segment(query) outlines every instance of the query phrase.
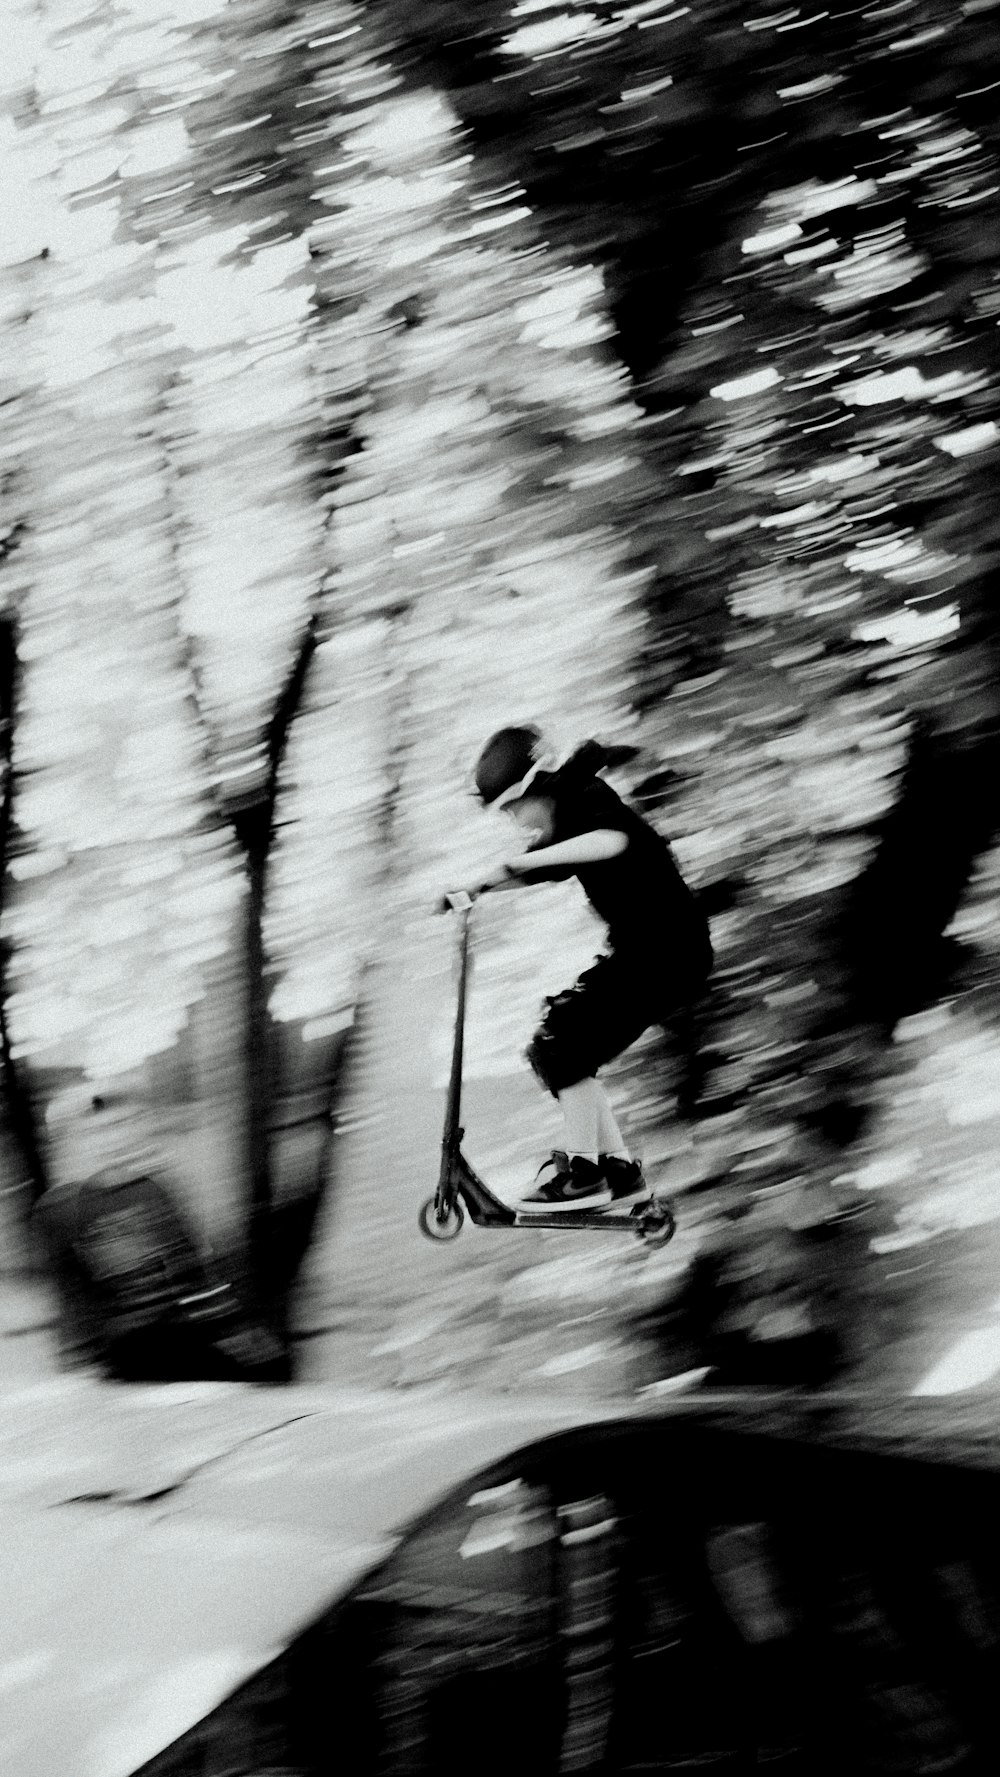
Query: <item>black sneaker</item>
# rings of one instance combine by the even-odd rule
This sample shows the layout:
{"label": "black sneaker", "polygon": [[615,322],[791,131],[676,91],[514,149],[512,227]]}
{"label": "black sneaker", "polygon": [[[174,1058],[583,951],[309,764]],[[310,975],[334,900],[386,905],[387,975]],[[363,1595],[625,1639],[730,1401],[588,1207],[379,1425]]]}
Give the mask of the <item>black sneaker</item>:
{"label": "black sneaker", "polygon": [[599,1166],[610,1188],[613,1204],[618,1204],[649,1199],[652,1194],[643,1174],[641,1163],[636,1160],[628,1160],[622,1157],[601,1155],[599,1159]]}
{"label": "black sneaker", "polygon": [[600,1165],[579,1156],[568,1157],[565,1152],[556,1150],[540,1169],[533,1190],[517,1204],[518,1214],[543,1213],[553,1211],[594,1210],[606,1207],[612,1202],[612,1195]]}

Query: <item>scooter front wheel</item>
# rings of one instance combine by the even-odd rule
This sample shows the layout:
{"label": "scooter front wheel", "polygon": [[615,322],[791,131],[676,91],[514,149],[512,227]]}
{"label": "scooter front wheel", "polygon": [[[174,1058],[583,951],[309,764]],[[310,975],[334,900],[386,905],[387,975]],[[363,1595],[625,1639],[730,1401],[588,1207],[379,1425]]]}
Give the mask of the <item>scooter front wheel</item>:
{"label": "scooter front wheel", "polygon": [[676,1219],[671,1206],[665,1199],[660,1198],[636,1217],[636,1233],[646,1246],[655,1248],[666,1245],[672,1238],[676,1230]]}
{"label": "scooter front wheel", "polygon": [[439,1242],[453,1240],[461,1231],[465,1220],[463,1208],[457,1199],[453,1199],[444,1218],[439,1216],[435,1197],[431,1197],[422,1206],[418,1215],[418,1224],[422,1233],[429,1239]]}

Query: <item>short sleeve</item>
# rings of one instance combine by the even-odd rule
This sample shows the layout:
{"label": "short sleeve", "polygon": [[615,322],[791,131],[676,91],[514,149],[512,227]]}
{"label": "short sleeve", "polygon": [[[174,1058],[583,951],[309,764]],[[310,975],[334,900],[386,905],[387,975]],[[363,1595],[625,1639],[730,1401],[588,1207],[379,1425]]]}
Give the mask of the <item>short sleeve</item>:
{"label": "short sleeve", "polygon": [[565,805],[559,809],[554,841],[604,829],[629,832],[628,812],[618,795],[603,781],[595,779],[566,798]]}

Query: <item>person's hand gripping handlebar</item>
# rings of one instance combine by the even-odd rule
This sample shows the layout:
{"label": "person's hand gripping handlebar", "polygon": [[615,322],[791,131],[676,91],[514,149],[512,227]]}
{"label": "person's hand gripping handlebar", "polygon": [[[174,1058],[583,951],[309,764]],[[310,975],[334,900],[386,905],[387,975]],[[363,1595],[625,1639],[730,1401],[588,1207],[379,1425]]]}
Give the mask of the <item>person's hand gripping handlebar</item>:
{"label": "person's hand gripping handlebar", "polygon": [[455,911],[468,911],[472,904],[482,894],[516,885],[519,879],[515,871],[506,865],[501,865],[495,872],[474,887],[449,891],[444,895],[437,908],[438,912]]}
{"label": "person's hand gripping handlebar", "polygon": [[458,912],[467,911],[472,905],[477,891],[472,892],[462,889],[446,892],[438,906],[438,911],[445,912],[450,910]]}

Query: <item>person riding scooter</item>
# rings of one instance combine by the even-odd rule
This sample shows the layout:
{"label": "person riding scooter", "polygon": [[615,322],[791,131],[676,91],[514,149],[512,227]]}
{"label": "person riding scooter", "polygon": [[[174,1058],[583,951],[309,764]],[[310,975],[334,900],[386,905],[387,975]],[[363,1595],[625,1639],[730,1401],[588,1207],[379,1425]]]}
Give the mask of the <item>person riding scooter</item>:
{"label": "person riding scooter", "polygon": [[692,1005],[703,989],[714,960],[706,917],[680,874],[667,841],[597,774],[613,760],[616,750],[588,740],[560,764],[538,727],[529,725],[501,728],[483,746],[473,773],[481,805],[506,812],[529,843],[469,893],[476,894],[575,876],[607,928],[607,948],[570,988],[547,999],[545,1014],[525,1054],[539,1081],[558,1101],[564,1119],[563,1142],[541,1166],[532,1191],[519,1202],[519,1215],[618,1206],[650,1196],[640,1162],[631,1155],[597,1071],[627,1048],[651,1025],[666,1021]]}

